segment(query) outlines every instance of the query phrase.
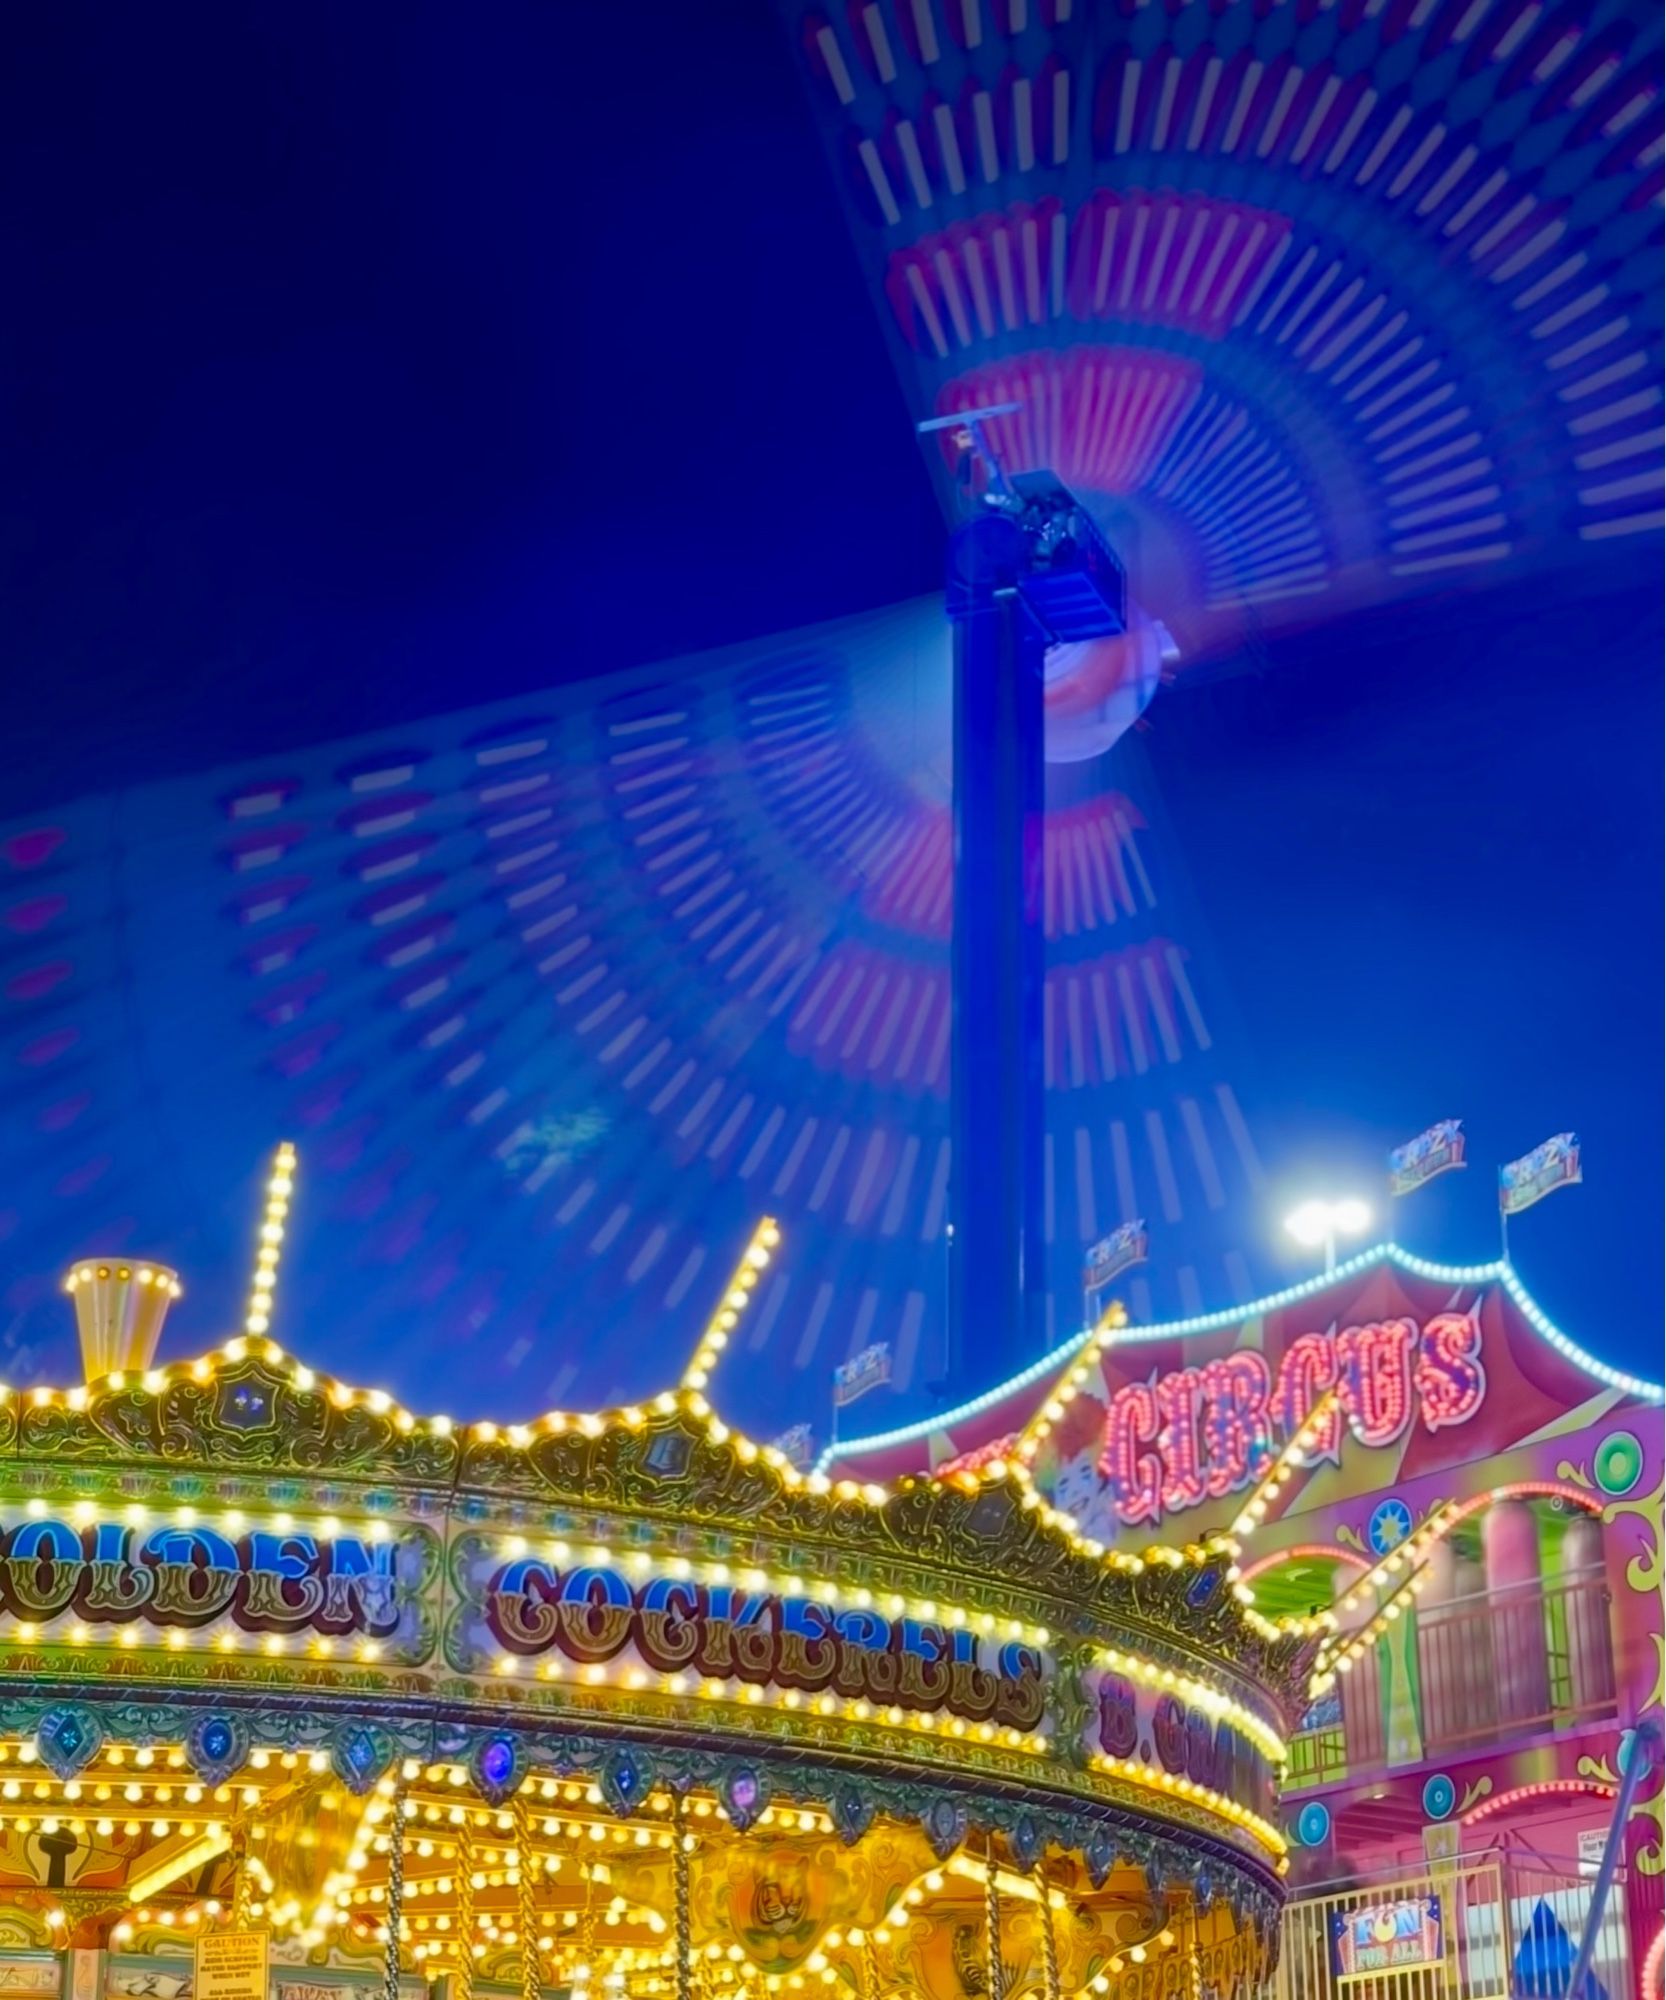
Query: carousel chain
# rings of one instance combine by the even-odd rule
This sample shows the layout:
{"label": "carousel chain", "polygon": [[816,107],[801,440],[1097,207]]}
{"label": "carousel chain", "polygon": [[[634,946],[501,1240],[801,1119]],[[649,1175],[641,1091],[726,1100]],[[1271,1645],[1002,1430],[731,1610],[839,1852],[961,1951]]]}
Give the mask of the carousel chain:
{"label": "carousel chain", "polygon": [[459,1831],[457,1847],[457,1901],[458,1963],[456,1977],[456,2000],[474,2000],[475,1964],[473,1951],[476,1915],[473,1875],[473,1838],[465,1823]]}
{"label": "carousel chain", "polygon": [[514,1809],[518,1865],[517,1914],[521,1947],[520,1957],[522,2000],[540,2000],[543,1982],[539,1955],[536,1895],[536,1858],[533,1847],[529,1802],[524,1794],[516,1798]]}
{"label": "carousel chain", "polygon": [[881,2000],[881,1978],[877,1948],[871,1930],[864,1932],[863,1945],[864,2000]]}
{"label": "carousel chain", "polygon": [[404,1821],[407,1801],[405,1784],[402,1778],[394,1789],[389,1820],[387,1884],[386,1889],[386,1943],[384,1981],[384,2000],[400,2000],[402,1910],[404,1881]]}
{"label": "carousel chain", "polygon": [[1054,1920],[1044,1862],[1038,1858],[1032,1871],[1032,1877],[1039,1892],[1041,1916],[1040,1920],[1044,1970],[1044,2000],[1061,2000],[1060,1977]]}
{"label": "carousel chain", "polygon": [[682,1795],[672,1790],[673,1871],[676,1971],[676,2000],[692,2000],[690,1866]]}
{"label": "carousel chain", "polygon": [[251,1877],[249,1862],[249,1832],[247,1820],[240,1822],[234,1839],[232,1852],[233,1889],[232,1928],[240,1933],[250,1928]]}
{"label": "carousel chain", "polygon": [[986,1982],[987,2000],[1005,2000],[1005,1979],[1001,1953],[1000,1916],[1000,1899],[997,1881],[997,1867],[993,1834],[986,1844],[985,1893],[986,1939]]}
{"label": "carousel chain", "polygon": [[583,1868],[584,1894],[579,1935],[580,1949],[580,1962],[593,1973],[596,1962],[597,1893],[598,1879],[597,1865],[593,1863]]}

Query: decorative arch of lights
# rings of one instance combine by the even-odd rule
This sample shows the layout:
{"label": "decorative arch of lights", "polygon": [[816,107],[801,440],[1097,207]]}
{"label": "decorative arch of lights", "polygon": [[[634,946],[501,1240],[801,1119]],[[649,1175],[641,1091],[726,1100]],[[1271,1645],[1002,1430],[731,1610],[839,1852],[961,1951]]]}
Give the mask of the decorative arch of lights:
{"label": "decorative arch of lights", "polygon": [[1012,464],[1046,463],[1108,510],[1141,595],[1190,649],[1232,643],[1248,622],[1366,603],[1455,579],[1522,574],[1532,563],[1660,528],[1661,15],[1638,0],[1352,0],[1091,5],[1084,0],[788,0],[787,13],[871,276],[921,415],[1012,399],[1024,410],[989,427]]}

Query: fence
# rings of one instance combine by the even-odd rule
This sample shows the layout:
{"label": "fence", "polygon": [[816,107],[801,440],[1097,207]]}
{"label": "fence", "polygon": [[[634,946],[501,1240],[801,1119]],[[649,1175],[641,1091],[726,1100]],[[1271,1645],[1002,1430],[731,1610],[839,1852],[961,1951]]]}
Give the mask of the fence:
{"label": "fence", "polygon": [[[1576,1864],[1514,1851],[1467,1857],[1389,1879],[1336,1887],[1291,1902],[1285,1912],[1275,2000],[1530,2000],[1562,2000],[1587,1919],[1594,1883]],[[1584,1999],[1630,2000],[1632,1987],[1622,1873],[1611,1889]]]}
{"label": "fence", "polygon": [[[1616,1699],[1609,1594],[1600,1573],[1585,1573],[1420,1608],[1416,1617],[1416,1708],[1421,1748],[1426,1755],[1479,1747],[1503,1738],[1614,1713]],[[1387,1759],[1383,1703],[1384,1641],[1339,1683],[1334,1695],[1291,1740],[1286,1793],[1378,1768]]]}
{"label": "fence", "polygon": [[1615,1692],[1608,1591],[1600,1575],[1584,1575],[1545,1586],[1531,1583],[1419,1612],[1416,1634],[1423,1746],[1428,1753],[1483,1744],[1501,1735],[1603,1715],[1614,1710]]}

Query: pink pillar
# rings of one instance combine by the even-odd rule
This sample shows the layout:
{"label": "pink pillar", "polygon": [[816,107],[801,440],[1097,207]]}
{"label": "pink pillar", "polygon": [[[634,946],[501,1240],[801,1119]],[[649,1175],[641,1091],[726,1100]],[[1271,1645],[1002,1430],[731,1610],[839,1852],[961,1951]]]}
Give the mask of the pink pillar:
{"label": "pink pillar", "polygon": [[1460,1719],[1459,1729],[1466,1741],[1487,1734],[1496,1722],[1498,1701],[1493,1665],[1493,1630],[1486,1597],[1486,1578],[1483,1566],[1472,1558],[1459,1557],[1455,1566],[1455,1605],[1452,1641],[1457,1660],[1456,1678]]}
{"label": "pink pillar", "polygon": [[1457,1559],[1448,1541],[1435,1542],[1426,1563],[1424,1588],[1416,1604],[1417,1651],[1422,1739],[1425,1749],[1451,1739],[1461,1707],[1461,1653],[1454,1643],[1458,1634],[1450,1608],[1457,1591]]}
{"label": "pink pillar", "polygon": [[1538,1530],[1532,1509],[1525,1500],[1508,1498],[1493,1502],[1483,1518],[1482,1539],[1493,1636],[1493,1662],[1500,1724],[1547,1722],[1550,1709],[1548,1661]]}
{"label": "pink pillar", "polygon": [[1576,1715],[1602,1712],[1615,1698],[1615,1682],[1602,1524],[1597,1517],[1581,1513],[1568,1523],[1561,1545],[1561,1592],[1563,1597],[1571,1708]]}

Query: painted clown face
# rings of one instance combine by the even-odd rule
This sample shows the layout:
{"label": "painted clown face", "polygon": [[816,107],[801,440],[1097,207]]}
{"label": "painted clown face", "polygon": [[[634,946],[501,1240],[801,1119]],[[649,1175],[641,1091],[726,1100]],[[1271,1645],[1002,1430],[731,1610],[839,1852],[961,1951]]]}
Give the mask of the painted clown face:
{"label": "painted clown face", "polygon": [[1080,1452],[1060,1466],[1056,1479],[1053,1497],[1055,1505],[1072,1516],[1085,1527],[1088,1514],[1100,1497],[1102,1484],[1097,1467],[1097,1452],[1092,1449]]}
{"label": "painted clown face", "polygon": [[1075,1398],[1066,1409],[1049,1442],[1052,1448],[1053,1466],[1049,1494],[1053,1504],[1076,1519],[1086,1533],[1099,1533],[1092,1523],[1103,1515],[1107,1496],[1097,1467],[1103,1440],[1105,1406],[1097,1397],[1086,1393]]}

